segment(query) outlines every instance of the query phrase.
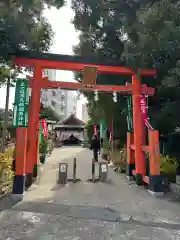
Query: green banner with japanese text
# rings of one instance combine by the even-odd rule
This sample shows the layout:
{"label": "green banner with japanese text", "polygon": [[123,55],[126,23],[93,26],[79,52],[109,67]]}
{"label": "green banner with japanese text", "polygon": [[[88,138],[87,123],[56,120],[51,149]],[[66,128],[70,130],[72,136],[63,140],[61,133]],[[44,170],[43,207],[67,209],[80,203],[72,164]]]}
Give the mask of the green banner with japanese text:
{"label": "green banner with japanese text", "polygon": [[13,117],[12,126],[16,128],[17,127],[27,127],[28,119],[28,106],[29,100],[28,91],[29,93],[28,87],[28,83],[26,79],[17,79],[16,83],[15,96],[14,106],[13,113]]}
{"label": "green banner with japanese text", "polygon": [[132,112],[132,98],[133,97],[129,96],[127,98],[127,117],[128,131],[131,132],[133,131],[133,127]]}

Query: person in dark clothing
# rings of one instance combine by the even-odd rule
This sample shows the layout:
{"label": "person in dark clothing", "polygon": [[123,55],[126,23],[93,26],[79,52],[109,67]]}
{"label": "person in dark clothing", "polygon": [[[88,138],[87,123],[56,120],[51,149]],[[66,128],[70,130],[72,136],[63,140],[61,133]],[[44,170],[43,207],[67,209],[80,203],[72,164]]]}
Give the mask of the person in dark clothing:
{"label": "person in dark clothing", "polygon": [[91,143],[91,150],[93,150],[93,155],[96,162],[98,161],[98,151],[100,154],[100,141],[97,136],[98,135],[94,135],[94,136]]}
{"label": "person in dark clothing", "polygon": [[101,138],[101,148],[103,148],[103,144],[104,142],[103,138]]}

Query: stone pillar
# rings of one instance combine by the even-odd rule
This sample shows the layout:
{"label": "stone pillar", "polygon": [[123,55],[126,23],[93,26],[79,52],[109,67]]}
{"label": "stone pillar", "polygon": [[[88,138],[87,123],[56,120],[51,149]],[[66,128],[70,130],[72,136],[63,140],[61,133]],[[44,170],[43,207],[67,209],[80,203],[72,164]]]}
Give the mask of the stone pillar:
{"label": "stone pillar", "polygon": [[66,184],[68,179],[67,178],[68,164],[66,163],[60,163],[59,166],[59,176],[58,183],[63,185]]}
{"label": "stone pillar", "polygon": [[105,161],[100,161],[99,164],[99,181],[102,182],[107,182],[108,178],[108,163]]}

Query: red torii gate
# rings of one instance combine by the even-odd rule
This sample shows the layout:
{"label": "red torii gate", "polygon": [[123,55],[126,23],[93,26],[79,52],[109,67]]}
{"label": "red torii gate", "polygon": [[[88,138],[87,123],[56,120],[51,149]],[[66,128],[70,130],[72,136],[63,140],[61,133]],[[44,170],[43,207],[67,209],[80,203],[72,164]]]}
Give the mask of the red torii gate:
{"label": "red torii gate", "polygon": [[[149,183],[150,189],[153,192],[161,192],[159,177],[160,173],[159,167],[158,144],[158,135],[157,131],[150,133],[150,146],[145,146],[144,131],[144,127],[141,113],[140,98],[140,94],[151,95],[155,93],[154,89],[144,84],[141,85],[140,80],[140,76],[155,76],[157,72],[153,69],[138,69],[137,73],[134,73],[133,70],[127,67],[122,67],[117,64],[107,63],[99,63],[94,59],[85,59],[82,57],[43,53],[31,52],[27,51],[23,51],[16,54],[16,55],[13,59],[16,65],[22,67],[29,67],[33,68],[33,76],[28,85],[32,88],[31,98],[29,107],[28,128],[18,128],[17,131],[16,158],[16,173],[13,185],[13,194],[16,196],[21,197],[24,191],[24,180],[26,174],[26,180],[31,186],[33,168],[34,164],[37,164],[37,151],[38,143],[37,128],[39,119],[40,101],[40,92],[41,88],[55,88],[59,87],[65,89],[88,91],[99,90],[97,91],[113,92],[115,91],[123,94],[132,94],[133,104],[133,120],[134,134],[128,133],[127,138],[127,153],[128,157],[127,161],[128,167],[128,176],[131,177],[133,173],[136,175],[136,181],[137,185],[141,185],[143,180],[147,182],[147,177],[145,177],[145,160],[144,151],[148,151],[150,154],[150,167],[151,175]],[[84,81],[81,83],[49,81],[47,78],[43,78],[43,69],[56,69],[78,71],[84,71]],[[132,82],[125,85],[96,85],[96,76],[97,72],[102,73],[113,73],[133,76],[132,77]],[[134,164],[136,169],[133,169]]]}

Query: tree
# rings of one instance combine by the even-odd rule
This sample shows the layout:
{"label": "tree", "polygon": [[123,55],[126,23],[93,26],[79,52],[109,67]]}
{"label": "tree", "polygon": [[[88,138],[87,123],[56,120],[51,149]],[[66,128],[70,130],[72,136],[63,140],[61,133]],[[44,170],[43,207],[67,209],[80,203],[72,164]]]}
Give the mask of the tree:
{"label": "tree", "polygon": [[52,121],[57,121],[55,122],[62,120],[62,116],[58,115],[51,107],[43,107],[43,109],[40,113],[40,118],[43,118],[41,119],[45,118]]}
{"label": "tree", "polygon": [[14,69],[10,67],[6,66],[1,66],[0,69],[0,85],[6,85],[6,100],[5,104],[4,121],[2,135],[2,141],[1,145],[2,147],[2,151],[6,150],[5,149],[5,142],[7,129],[8,119],[9,105],[9,101],[10,87],[14,86],[14,83],[18,73],[18,69],[14,68]]}
{"label": "tree", "polygon": [[[77,29],[81,31],[80,42],[78,46],[74,49],[76,54],[84,55],[88,56],[92,55],[100,59],[106,59],[120,62],[131,67],[135,70],[139,67],[156,67],[158,71],[157,78],[141,79],[151,86],[156,87],[156,93],[155,97],[149,99],[149,112],[154,125],[159,129],[161,134],[165,134],[173,132],[180,122],[179,105],[179,98],[180,94],[179,89],[179,66],[177,66],[177,62],[179,54],[179,42],[180,38],[179,19],[180,21],[179,10],[180,5],[179,1],[157,0],[153,1],[147,0],[132,1],[134,0],[122,1],[115,0],[113,1],[104,1],[98,0],[94,1],[84,0],[74,0],[72,6],[75,12],[74,24]],[[121,106],[117,106],[112,103],[112,97],[100,96],[98,103],[94,103],[93,94],[88,94],[90,115],[93,119],[97,118],[100,109],[104,111],[106,117],[113,115],[118,122],[126,117],[126,109],[125,98],[120,97]],[[103,83],[107,82],[111,79],[122,79],[121,84],[124,80],[119,76],[107,76],[100,76]],[[125,80],[129,80],[127,77],[123,76]]]}
{"label": "tree", "polygon": [[13,53],[20,49],[24,49],[45,51],[49,48],[52,38],[52,30],[50,25],[47,21],[42,15],[42,11],[44,10],[45,6],[49,7],[54,6],[59,8],[63,6],[65,0],[45,0],[41,1],[37,0],[33,1],[14,0],[16,1],[8,0],[1,1],[0,14],[1,17],[0,22],[0,61],[9,61],[10,57],[9,53]]}
{"label": "tree", "polygon": [[[80,43],[74,50],[76,54],[88,56],[91,55],[103,60],[105,57],[109,60],[116,61],[124,63],[121,59],[121,55],[124,49],[124,45],[121,36],[121,32],[116,30],[113,18],[113,14],[109,14],[108,7],[104,10],[102,7],[101,1],[96,1],[96,3],[93,1],[73,1],[73,7],[76,13],[74,23],[77,29],[82,31],[82,34],[80,36]],[[121,105],[113,103],[112,98],[112,94],[99,94],[99,101],[97,102],[94,101],[93,92],[87,95],[89,102],[89,114],[95,122],[103,118],[105,119],[107,126],[110,124],[112,116],[115,122],[120,121],[120,124],[116,124],[117,128],[116,131],[120,137],[124,136],[126,130],[123,126],[125,125],[124,110],[124,104],[125,100],[123,96],[118,96],[121,103]],[[107,83],[111,81],[112,84],[118,83],[119,84],[124,81],[124,76],[122,77],[115,75],[108,75],[104,75],[98,76],[97,83]]]}
{"label": "tree", "polygon": [[[159,129],[162,134],[167,134],[173,132],[179,125],[180,118],[179,115],[179,108],[177,107],[179,104],[179,96],[180,92],[178,74],[179,74],[178,69],[179,50],[180,32],[178,25],[180,19],[179,14],[180,6],[179,1],[169,1],[166,0],[162,1],[156,1],[150,8],[145,11],[139,11],[138,25],[137,23],[136,25],[139,38],[139,56],[141,56],[141,61],[145,63],[147,67],[150,66],[155,65],[158,70],[157,80],[153,84],[157,90],[157,94],[155,98],[150,102],[151,106],[151,113],[153,120],[155,126]],[[135,49],[138,49],[137,45]],[[137,57],[136,59],[137,63],[138,61]]]}
{"label": "tree", "polygon": [[51,26],[43,16],[42,18],[42,12],[46,6],[50,7],[53,6],[59,8],[64,5],[64,0],[45,0],[41,1],[37,0],[28,1],[18,0],[13,1],[11,0],[2,0],[0,4],[0,85],[7,84],[6,97],[6,101],[4,122],[3,141],[3,147],[4,145],[5,135],[6,131],[8,118],[8,114],[9,96],[10,88],[13,84],[17,75],[20,70],[14,67],[11,61],[11,54],[16,53],[16,51],[23,49],[42,51],[47,51],[52,43],[53,34]]}

